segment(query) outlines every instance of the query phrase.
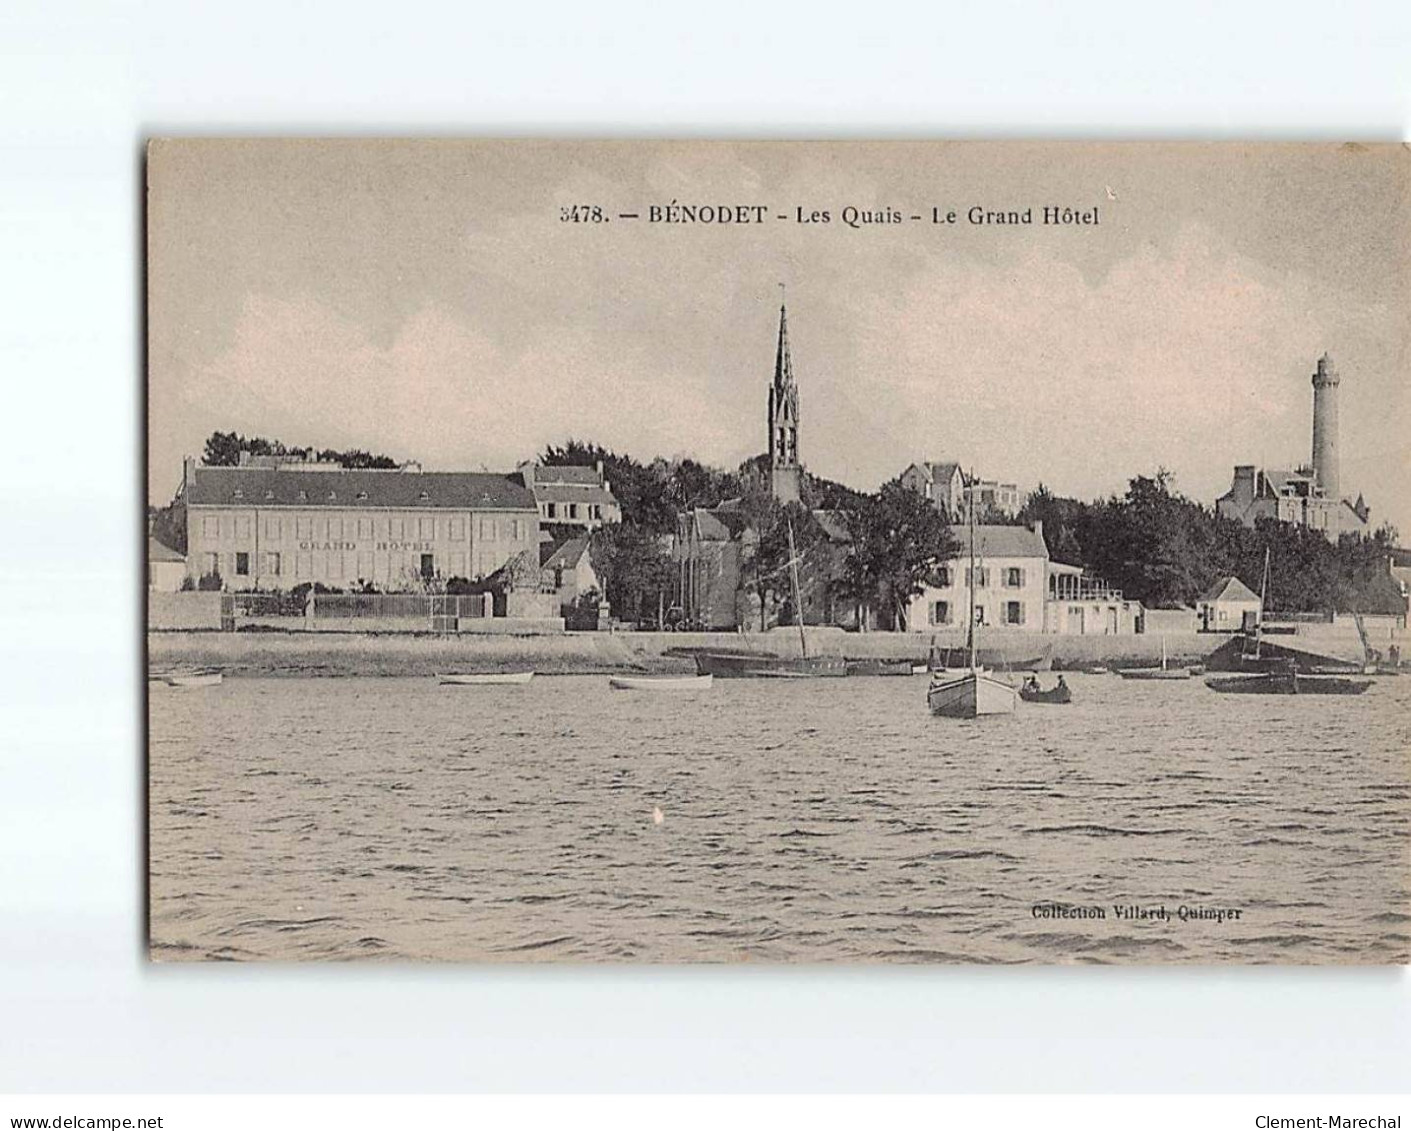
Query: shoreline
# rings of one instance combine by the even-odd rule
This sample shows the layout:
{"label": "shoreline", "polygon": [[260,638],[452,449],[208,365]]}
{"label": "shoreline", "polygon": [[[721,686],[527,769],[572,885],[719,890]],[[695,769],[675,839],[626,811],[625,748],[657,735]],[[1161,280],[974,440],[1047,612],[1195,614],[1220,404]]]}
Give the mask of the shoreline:
{"label": "shoreline", "polygon": [[[149,631],[145,637],[149,670],[181,666],[215,668],[232,677],[424,676],[455,672],[500,672],[531,669],[542,675],[683,674],[696,671],[688,650],[748,650],[794,657],[800,654],[797,628],[759,633],[723,633],[591,632],[528,636],[275,632]],[[997,665],[1041,657],[1056,670],[1077,670],[1090,665],[1143,667],[1160,662],[1160,636],[1065,636],[1030,633],[987,633],[982,649],[986,662]],[[810,654],[841,656],[850,660],[924,660],[933,638],[929,633],[844,633],[837,629],[808,629]],[[1201,663],[1230,637],[1222,634],[1166,634],[1167,652],[1173,664]],[[938,648],[959,648],[964,642],[953,632],[934,636]]]}

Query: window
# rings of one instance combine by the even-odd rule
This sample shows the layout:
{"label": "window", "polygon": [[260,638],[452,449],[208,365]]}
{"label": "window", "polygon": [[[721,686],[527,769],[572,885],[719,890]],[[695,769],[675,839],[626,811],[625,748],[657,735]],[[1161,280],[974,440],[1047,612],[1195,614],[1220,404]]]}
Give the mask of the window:
{"label": "window", "polygon": [[238,540],[245,541],[249,541],[251,534],[251,517],[248,515],[238,515],[235,520],[235,535]]}
{"label": "window", "polygon": [[1013,625],[1022,625],[1025,621],[1023,603],[1018,601],[1007,601],[1004,607],[1004,619],[1006,624]]}
{"label": "window", "polygon": [[496,539],[496,524],[493,518],[481,517],[479,527],[479,536],[482,540],[493,541]]}
{"label": "window", "polygon": [[986,613],[985,605],[979,604],[974,605],[974,623],[978,626],[985,626],[989,624]]}
{"label": "window", "polygon": [[976,588],[985,588],[989,587],[989,571],[988,567],[979,567],[973,570],[967,566],[966,573],[966,582],[968,586],[971,582],[972,572],[975,578],[974,583]]}
{"label": "window", "polygon": [[418,520],[418,535],[421,540],[432,540],[435,536],[435,519],[431,517],[420,517]]}
{"label": "window", "polygon": [[307,553],[297,553],[295,560],[295,568],[296,578],[301,579],[310,579],[313,575],[311,555]]}
{"label": "window", "polygon": [[282,538],[281,519],[279,516],[266,516],[266,538],[278,540]]}
{"label": "window", "polygon": [[205,540],[216,540],[219,536],[219,517],[212,515],[207,515],[202,517],[202,535]]}
{"label": "window", "polygon": [[568,518],[571,520],[577,520],[579,517],[579,507],[577,503],[568,503]]}
{"label": "window", "polygon": [[483,551],[478,554],[477,560],[478,566],[478,575],[483,577],[494,572],[497,567],[493,551]]}
{"label": "window", "polygon": [[929,622],[932,626],[947,625],[951,623],[951,604],[947,601],[936,601],[931,603]]}
{"label": "window", "polygon": [[373,576],[373,556],[371,551],[359,551],[356,556],[357,560],[357,580],[370,580]]}
{"label": "window", "polygon": [[340,552],[336,551],[328,553],[328,576],[331,578],[342,578],[344,575],[344,555]]}
{"label": "window", "polygon": [[954,582],[952,570],[949,566],[942,566],[937,571],[937,588],[951,588]]}
{"label": "window", "polygon": [[277,577],[281,576],[282,570],[282,555],[278,552],[268,552],[266,556],[266,571],[270,576]]}
{"label": "window", "polygon": [[331,541],[341,541],[343,537],[344,529],[343,519],[340,517],[330,517],[327,521],[327,538]]}
{"label": "window", "polygon": [[1019,567],[1008,567],[1005,571],[1005,578],[1004,583],[1007,588],[1022,588],[1024,584],[1024,570]]}
{"label": "window", "polygon": [[449,558],[448,568],[451,576],[456,577],[466,577],[466,555],[464,551],[458,551],[450,553]]}
{"label": "window", "polygon": [[310,540],[313,536],[313,520],[311,516],[307,515],[301,515],[296,517],[295,522],[296,538],[300,540]]}
{"label": "window", "polygon": [[430,553],[422,553],[420,556],[420,574],[423,579],[431,580],[435,577],[434,555]]}
{"label": "window", "polygon": [[545,517],[549,519],[556,519],[557,515],[557,505],[552,502],[545,503]]}
{"label": "window", "polygon": [[373,519],[370,517],[359,517],[356,521],[356,526],[357,536],[359,539],[370,538],[373,536]]}
{"label": "window", "polygon": [[238,576],[249,576],[249,554],[243,551],[235,553],[235,574]]}
{"label": "window", "polygon": [[589,519],[595,521],[601,519],[601,504],[589,504]]}
{"label": "window", "polygon": [[400,517],[391,517],[388,522],[389,538],[394,539],[401,539],[405,537],[405,520]]}
{"label": "window", "polygon": [[214,576],[219,574],[219,556],[215,553],[206,553],[202,555],[202,576]]}
{"label": "window", "polygon": [[465,523],[463,518],[459,517],[451,517],[448,522],[448,538],[453,541],[463,541],[465,537]]}

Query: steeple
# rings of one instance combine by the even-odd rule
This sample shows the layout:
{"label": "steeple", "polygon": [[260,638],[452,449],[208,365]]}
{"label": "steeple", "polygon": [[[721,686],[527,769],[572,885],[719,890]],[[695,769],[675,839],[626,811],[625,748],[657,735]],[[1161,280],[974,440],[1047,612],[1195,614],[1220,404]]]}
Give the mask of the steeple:
{"label": "steeple", "polygon": [[786,304],[781,300],[779,328],[773,382],[769,393],[768,416],[771,489],[775,498],[784,503],[799,500],[801,471],[799,464],[798,441],[799,407],[788,337]]}

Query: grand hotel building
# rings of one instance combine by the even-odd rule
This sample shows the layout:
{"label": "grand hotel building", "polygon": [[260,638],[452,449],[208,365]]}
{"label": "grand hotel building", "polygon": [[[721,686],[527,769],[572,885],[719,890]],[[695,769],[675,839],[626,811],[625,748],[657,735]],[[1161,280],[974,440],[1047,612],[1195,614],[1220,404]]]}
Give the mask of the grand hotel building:
{"label": "grand hotel building", "polygon": [[533,493],[514,477],[489,473],[400,470],[347,470],[331,465],[253,459],[236,466],[203,466],[186,459],[181,499],[186,509],[187,545],[186,572],[192,580],[217,573],[229,590],[287,589],[304,582],[319,582],[341,589],[369,581],[386,591],[412,587],[424,578],[487,577],[516,553],[539,546],[539,510]]}

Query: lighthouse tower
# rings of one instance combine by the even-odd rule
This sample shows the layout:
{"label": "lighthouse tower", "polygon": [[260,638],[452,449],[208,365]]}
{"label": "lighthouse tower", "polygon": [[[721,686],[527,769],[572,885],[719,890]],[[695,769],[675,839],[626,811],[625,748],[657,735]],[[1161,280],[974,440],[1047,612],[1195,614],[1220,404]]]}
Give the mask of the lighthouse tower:
{"label": "lighthouse tower", "polygon": [[1314,389],[1312,463],[1318,484],[1325,498],[1340,501],[1338,419],[1338,388],[1340,379],[1328,354],[1324,353],[1318,360],[1312,383]]}
{"label": "lighthouse tower", "polygon": [[781,303],[775,370],[769,394],[768,420],[770,451],[771,490],[774,497],[782,503],[799,502],[801,472],[798,449],[799,404],[789,347],[785,304]]}

